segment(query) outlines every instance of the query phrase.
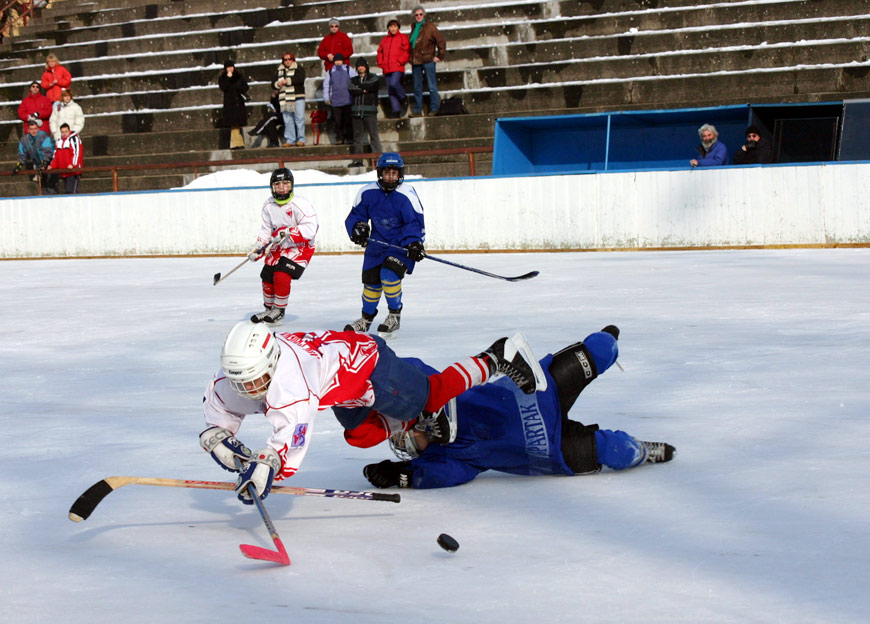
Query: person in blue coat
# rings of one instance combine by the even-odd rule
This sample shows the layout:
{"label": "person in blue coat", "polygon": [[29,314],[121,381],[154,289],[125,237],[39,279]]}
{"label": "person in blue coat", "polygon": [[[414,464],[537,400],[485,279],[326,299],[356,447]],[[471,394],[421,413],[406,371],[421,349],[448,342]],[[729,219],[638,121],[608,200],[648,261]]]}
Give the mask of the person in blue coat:
{"label": "person in blue coat", "polygon": [[352,242],[365,248],[362,272],[362,317],[345,326],[344,330],[367,332],[377,313],[377,307],[382,294],[386,297],[388,316],[376,330],[383,335],[391,335],[399,329],[402,309],[402,279],[412,273],[416,263],[425,257],[424,245],[425,228],[422,204],[413,186],[404,183],[404,161],[398,153],[383,153],[377,161],[377,182],[367,184],[357,194],[350,212],[345,222],[346,230]]}
{"label": "person in blue coat", "polygon": [[[568,413],[582,390],[615,362],[618,356],[618,328],[610,325],[578,342],[540,360],[547,381],[546,388],[529,395],[521,393],[505,378],[473,388],[458,397],[452,405],[459,427],[454,443],[444,446],[427,444],[425,437],[414,429],[393,435],[389,441],[402,462],[386,460],[365,466],[364,475],[375,487],[384,488],[397,486],[421,489],[456,486],[470,481],[483,471],[492,470],[518,475],[571,475],[598,472],[604,466],[614,470],[621,470],[645,464],[670,461],[676,452],[673,446],[662,442],[643,442],[622,431],[599,429],[598,424],[586,425],[568,418]],[[418,361],[425,371],[430,367]]]}
{"label": "person in blue coat", "polygon": [[702,143],[695,148],[698,153],[698,157],[690,160],[691,167],[700,167],[721,166],[729,164],[729,153],[726,145],[718,140],[719,134],[715,126],[708,124],[703,124],[698,131]]}
{"label": "person in blue coat", "polygon": [[[52,162],[55,149],[54,143],[50,135],[41,129],[39,121],[32,119],[28,121],[28,131],[20,140],[18,148],[18,163],[11,173],[16,174],[25,168],[43,171],[42,182],[44,187],[46,180],[45,168]],[[33,175],[32,181],[37,181],[37,176]]]}

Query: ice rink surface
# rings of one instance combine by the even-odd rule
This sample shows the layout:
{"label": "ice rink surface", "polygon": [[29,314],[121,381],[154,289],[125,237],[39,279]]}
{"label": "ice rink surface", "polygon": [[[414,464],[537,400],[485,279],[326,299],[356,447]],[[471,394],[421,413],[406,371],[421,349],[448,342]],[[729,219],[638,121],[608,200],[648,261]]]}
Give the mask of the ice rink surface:
{"label": "ice rink surface", "polygon": [[[619,363],[585,390],[570,413],[573,419],[676,445],[679,455],[669,464],[587,476],[522,478],[489,473],[457,489],[402,492],[402,504],[272,495],[265,501],[293,562],[287,568],[242,558],[238,543],[272,546],[258,514],[227,492],[131,486],[112,493],[83,524],[68,521],[68,506],[91,484],[111,475],[230,480],[199,447],[201,392],[217,367],[220,345],[231,326],[260,308],[258,266],[246,266],[215,287],[211,276],[231,269],[239,258],[0,261],[0,352],[4,374],[2,475],[0,619],[10,622],[430,622],[434,623],[857,622],[867,620],[870,559],[870,249],[448,255],[448,259],[510,276],[540,269],[539,278],[512,284],[426,261],[405,282],[402,329],[391,344],[401,356],[419,356],[437,368],[481,351],[497,338],[522,329],[540,358],[613,322],[621,328]],[[361,256],[317,256],[294,289],[283,330],[339,329],[359,315]],[[307,459],[288,485],[370,490],[361,467],[391,456],[386,446],[364,451],[347,446],[330,411],[319,415]],[[260,448],[268,435],[265,418],[248,418],[239,436],[250,448]],[[435,542],[443,531],[460,541],[458,553],[443,552]]]}

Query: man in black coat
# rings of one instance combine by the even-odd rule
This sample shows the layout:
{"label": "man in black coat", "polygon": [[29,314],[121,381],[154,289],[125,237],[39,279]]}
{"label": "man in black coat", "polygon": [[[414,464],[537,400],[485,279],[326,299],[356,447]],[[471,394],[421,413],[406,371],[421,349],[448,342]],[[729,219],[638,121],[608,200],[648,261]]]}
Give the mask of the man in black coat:
{"label": "man in black coat", "polygon": [[747,140],[735,153],[733,157],[733,163],[736,165],[759,164],[770,164],[772,161],[772,149],[768,140],[762,136],[759,128],[754,125],[750,125],[747,129],[745,135]]}

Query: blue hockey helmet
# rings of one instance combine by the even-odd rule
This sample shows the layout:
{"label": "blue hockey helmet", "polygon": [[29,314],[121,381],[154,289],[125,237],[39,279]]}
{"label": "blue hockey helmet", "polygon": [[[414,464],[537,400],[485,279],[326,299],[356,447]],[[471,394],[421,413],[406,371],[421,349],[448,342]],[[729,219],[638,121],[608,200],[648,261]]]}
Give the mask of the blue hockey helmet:
{"label": "blue hockey helmet", "polygon": [[[377,174],[378,182],[382,189],[389,192],[393,190],[399,185],[403,183],[404,177],[404,162],[400,154],[391,152],[389,153],[384,153],[378,158],[377,165]],[[386,183],[383,179],[383,172],[388,168],[393,168],[397,170],[399,175],[397,181],[393,183]]]}

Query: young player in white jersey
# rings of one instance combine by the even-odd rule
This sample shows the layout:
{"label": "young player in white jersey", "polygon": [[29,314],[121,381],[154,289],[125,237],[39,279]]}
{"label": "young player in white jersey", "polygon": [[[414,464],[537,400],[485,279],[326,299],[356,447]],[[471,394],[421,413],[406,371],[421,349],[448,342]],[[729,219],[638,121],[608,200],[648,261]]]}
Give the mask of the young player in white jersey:
{"label": "young player in white jersey", "polygon": [[[317,217],[312,203],[305,198],[294,194],[294,176],[287,168],[278,168],[271,174],[270,187],[272,196],[264,203],[262,211],[262,223],[255,248],[248,256],[253,262],[266,255],[261,275],[264,310],[252,316],[251,321],[257,323],[264,322],[276,325],[282,322],[289,299],[292,281],[300,279],[315,250],[314,240],[319,228]],[[263,252],[257,253],[271,241],[272,245]]]}
{"label": "young player in white jersey", "polygon": [[[444,406],[461,393],[499,373],[509,376],[523,392],[532,393],[536,388],[536,378],[544,379],[535,359],[523,350],[524,340],[502,338],[484,352],[451,365],[445,371],[428,374],[404,359],[398,358],[380,337],[353,331],[281,332],[274,336],[265,324],[242,322],[235,325],[223,344],[220,368],[204,392],[204,417],[209,427],[200,434],[200,444],[222,468],[241,473],[236,489],[242,501],[252,504],[247,485],[253,483],[262,499],[269,493],[273,479],[281,480],[296,473],[307,451],[316,414],[331,407],[351,444],[368,446],[415,426],[436,443],[447,444],[455,438],[456,424]],[[235,437],[246,415],[263,413],[274,429],[265,447],[253,454]],[[376,419],[367,418],[373,411],[381,415]]]}

